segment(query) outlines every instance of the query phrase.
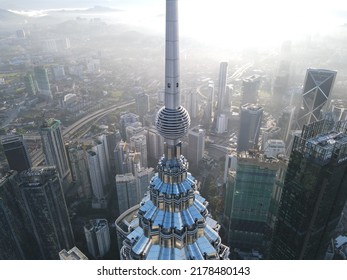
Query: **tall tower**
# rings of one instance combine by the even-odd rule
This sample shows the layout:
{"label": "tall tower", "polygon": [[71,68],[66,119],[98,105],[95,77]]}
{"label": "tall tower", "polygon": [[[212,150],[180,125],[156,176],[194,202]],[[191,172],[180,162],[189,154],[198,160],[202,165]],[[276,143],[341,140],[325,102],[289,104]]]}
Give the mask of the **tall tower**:
{"label": "tall tower", "polygon": [[68,186],[68,179],[70,172],[67,155],[61,130],[61,122],[58,120],[52,118],[47,120],[42,124],[40,128],[40,132],[41,136],[46,165],[51,166],[55,166],[57,170],[63,185],[64,191],[66,191]]}
{"label": "tall tower", "polygon": [[252,103],[256,104],[257,103],[258,95],[258,91],[261,77],[258,75],[254,75],[247,78],[242,81],[242,100],[241,105],[248,103]]}
{"label": "tall tower", "polygon": [[74,245],[74,238],[63,191],[58,175],[54,167],[36,167],[21,173],[21,184],[20,189],[24,202],[25,207],[29,217],[27,223],[30,223],[30,230],[33,234],[39,246],[39,249],[42,259],[59,259],[59,252],[65,248],[72,248]]}
{"label": "tall tower", "polygon": [[[158,112],[156,118],[156,126],[159,133],[165,140],[164,156],[160,160],[158,164],[158,172],[151,180],[149,187],[149,194],[143,198],[141,204],[128,210],[119,217],[116,222],[118,235],[124,238],[123,246],[120,253],[122,259],[228,259],[229,249],[221,244],[221,239],[218,234],[218,224],[208,216],[207,201],[197,192],[197,183],[193,176],[188,172],[188,162],[181,153],[181,144],[180,139],[187,133],[190,123],[190,118],[185,108],[180,105],[180,87],[178,37],[178,5],[177,0],[166,0],[166,50],[165,73],[165,105]],[[127,232],[121,226],[121,222],[133,211],[137,212],[138,223],[131,221]]]}
{"label": "tall tower", "polygon": [[295,137],[284,182],[283,191],[279,207],[277,221],[274,232],[270,255],[271,259],[323,259],[334,231],[338,223],[347,198],[347,136],[346,132],[347,122],[339,122],[335,124],[330,120],[325,119],[304,126],[301,136]]}
{"label": "tall tower", "polygon": [[189,148],[187,158],[191,161],[193,166],[198,167],[200,162],[202,159],[204,154],[205,146],[205,136],[206,134],[204,129],[202,129],[198,126],[193,128],[188,131],[188,142]]}
{"label": "tall tower", "polygon": [[303,125],[311,123],[317,121],[321,119],[321,112],[330,96],[335,80],[337,73],[336,71],[327,70],[323,69],[307,69],[303,90],[302,97],[302,108],[299,114],[296,125],[299,130],[303,129]]}
{"label": "tall tower", "polygon": [[[273,193],[275,189],[275,182],[282,162],[275,158],[268,158],[260,153],[253,153],[243,152],[237,154],[237,162],[236,173],[232,189],[232,201],[226,199],[225,204],[229,204],[230,213],[225,213],[228,218],[229,227],[228,230],[228,242],[232,247],[252,249],[260,249],[263,254],[269,244],[271,235],[270,220],[271,205]],[[225,198],[230,200],[230,197]]]}
{"label": "tall tower", "polygon": [[34,72],[35,78],[40,95],[44,98],[48,100],[52,100],[53,98],[52,94],[48,77],[47,69],[41,66],[37,66],[34,68]]}
{"label": "tall tower", "polygon": [[29,231],[25,228],[27,224],[24,216],[23,203],[20,196],[19,190],[20,182],[18,173],[13,170],[0,179],[0,225],[1,223],[0,232],[0,260],[8,260],[25,259],[30,256],[25,254],[31,250],[25,250],[31,248],[26,248],[30,243],[31,239],[27,238],[30,236]]}
{"label": "tall tower", "polygon": [[222,111],[225,104],[226,92],[226,87],[228,71],[228,63],[226,62],[222,62],[220,63],[219,82],[218,91],[217,110],[217,115],[219,115]]}
{"label": "tall tower", "polygon": [[96,259],[101,258],[107,254],[110,250],[111,242],[109,228],[108,223],[106,219],[94,219],[96,220],[91,220],[84,226],[84,230],[88,248],[89,253]]}
{"label": "tall tower", "polygon": [[1,143],[4,149],[4,152],[11,170],[15,170],[19,172],[29,169],[32,165],[31,160],[28,154],[25,141],[22,136],[16,135],[10,135],[12,136],[7,136],[2,139]]}
{"label": "tall tower", "polygon": [[262,120],[263,112],[263,107],[253,104],[248,103],[241,106],[240,123],[239,133],[237,147],[237,152],[243,151],[247,151],[250,149],[254,149],[258,144],[261,124]]}

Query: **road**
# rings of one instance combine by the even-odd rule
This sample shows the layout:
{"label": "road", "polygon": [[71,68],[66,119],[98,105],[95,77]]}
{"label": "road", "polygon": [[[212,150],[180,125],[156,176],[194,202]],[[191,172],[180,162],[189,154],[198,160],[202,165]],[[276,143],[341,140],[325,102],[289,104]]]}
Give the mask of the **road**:
{"label": "road", "polygon": [[[121,104],[113,105],[104,109],[101,109],[86,116],[82,118],[73,124],[68,127],[64,129],[62,133],[64,137],[68,138],[75,134],[76,132],[88,123],[98,118],[100,118],[118,109],[121,109],[129,106],[134,104],[135,102],[136,101],[131,101]],[[33,166],[37,166],[41,164],[43,162],[44,158],[42,150],[38,150],[32,157],[32,162]]]}

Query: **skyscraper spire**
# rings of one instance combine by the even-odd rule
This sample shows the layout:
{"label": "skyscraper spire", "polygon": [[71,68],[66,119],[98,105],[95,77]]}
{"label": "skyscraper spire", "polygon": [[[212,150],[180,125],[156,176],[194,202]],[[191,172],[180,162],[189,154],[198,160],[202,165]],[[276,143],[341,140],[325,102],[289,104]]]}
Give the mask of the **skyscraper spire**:
{"label": "skyscraper spire", "polygon": [[197,191],[197,181],[188,171],[188,162],[181,153],[181,143],[179,139],[187,133],[190,123],[189,113],[180,104],[179,60],[178,41],[178,29],[177,0],[166,0],[166,37],[165,84],[165,105],[159,111],[156,117],[156,126],[158,131],[165,139],[165,153],[158,163],[158,173],[151,178],[148,194],[143,199],[140,204],[124,212],[116,221],[118,237],[122,247],[120,252],[122,259],[227,259],[229,254],[229,248],[221,244],[221,239],[218,234],[219,224],[211,218],[207,209],[208,203]]}
{"label": "skyscraper spire", "polygon": [[159,134],[165,138],[167,145],[172,146],[177,145],[179,141],[178,139],[182,137],[187,133],[190,123],[190,118],[186,109],[181,106],[180,101],[180,82],[179,59],[178,21],[178,5],[177,0],[166,0],[166,40],[165,63],[165,106],[160,109],[156,117],[156,126]]}

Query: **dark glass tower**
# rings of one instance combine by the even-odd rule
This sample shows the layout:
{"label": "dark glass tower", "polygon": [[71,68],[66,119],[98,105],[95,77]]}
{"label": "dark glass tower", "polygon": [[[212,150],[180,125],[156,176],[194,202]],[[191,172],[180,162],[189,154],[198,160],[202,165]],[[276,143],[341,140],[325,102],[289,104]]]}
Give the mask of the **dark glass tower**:
{"label": "dark glass tower", "polygon": [[321,118],[321,112],[330,96],[336,77],[337,73],[338,72],[324,69],[307,69],[306,75],[304,83],[302,99],[302,107],[299,114],[296,125],[298,130],[302,130],[303,125],[311,123],[317,121]]}
{"label": "dark glass tower", "polygon": [[72,248],[74,245],[74,239],[62,187],[55,167],[36,167],[20,173],[21,181],[20,189],[24,202],[24,207],[29,219],[25,222],[30,225],[30,231],[34,235],[39,247],[39,251],[42,259],[59,259],[59,252],[66,248]]}
{"label": "dark glass tower", "polygon": [[140,205],[129,209],[120,216],[116,222],[118,236],[124,239],[120,252],[122,259],[208,259],[228,259],[229,248],[221,244],[221,239],[218,234],[219,226],[209,215],[207,208],[208,202],[197,192],[197,183],[195,179],[188,171],[188,162],[181,153],[181,144],[180,139],[187,133],[190,123],[189,113],[180,104],[180,83],[178,37],[178,13],[177,0],[166,0],[166,38],[165,83],[165,106],[160,109],[156,117],[156,126],[159,133],[165,140],[164,156],[160,160],[158,164],[158,173],[151,179],[149,187],[149,194],[145,196]]}
{"label": "dark glass tower", "polygon": [[28,155],[26,145],[23,136],[15,135],[10,135],[12,136],[7,136],[2,139],[1,142],[3,146],[5,154],[11,170],[15,170],[19,172],[29,169],[32,165],[31,161]]}
{"label": "dark glass tower", "polygon": [[0,256],[0,260],[10,260],[25,259],[28,257],[27,250],[30,241],[28,237],[28,232],[25,228],[25,221],[22,201],[20,199],[19,187],[20,183],[19,177],[17,171],[11,171],[0,179]]}
{"label": "dark glass tower", "polygon": [[238,135],[237,150],[238,152],[243,151],[247,151],[250,149],[254,149],[258,145],[260,130],[262,119],[263,113],[263,109],[261,106],[247,103],[241,106],[240,120],[239,137]]}
{"label": "dark glass tower", "polygon": [[294,142],[284,183],[283,191],[273,238],[270,255],[271,259],[323,259],[332,233],[339,221],[341,213],[347,198],[347,123],[339,122],[335,124],[330,120],[323,120],[304,126],[301,137],[295,136]]}

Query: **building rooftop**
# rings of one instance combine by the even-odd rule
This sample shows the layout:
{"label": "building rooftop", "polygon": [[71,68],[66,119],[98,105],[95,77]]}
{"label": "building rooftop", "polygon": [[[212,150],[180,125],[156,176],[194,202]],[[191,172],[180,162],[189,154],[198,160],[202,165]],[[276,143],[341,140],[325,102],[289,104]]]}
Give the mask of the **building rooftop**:
{"label": "building rooftop", "polygon": [[67,251],[64,249],[61,251],[59,253],[60,260],[88,260],[88,259],[76,246],[71,249],[72,250]]}

